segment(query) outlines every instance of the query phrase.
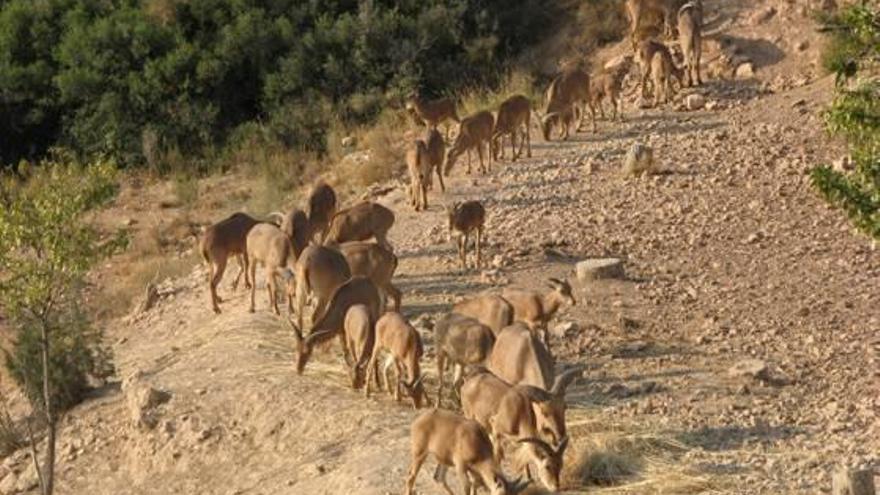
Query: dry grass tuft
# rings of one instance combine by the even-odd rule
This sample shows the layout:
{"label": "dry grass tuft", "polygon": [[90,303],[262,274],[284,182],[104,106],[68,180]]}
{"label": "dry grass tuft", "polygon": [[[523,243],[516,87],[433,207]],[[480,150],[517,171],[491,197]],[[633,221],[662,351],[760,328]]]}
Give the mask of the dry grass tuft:
{"label": "dry grass tuft", "polygon": [[576,442],[569,450],[570,458],[566,463],[566,469],[563,473],[564,483],[567,487],[581,489],[592,486],[597,493],[680,494],[712,493],[719,490],[717,484],[691,471],[682,461],[683,456],[690,448],[665,433],[627,424],[609,424],[593,420],[577,421],[577,411],[572,411],[569,430]]}
{"label": "dry grass tuft", "polygon": [[541,101],[541,93],[535,85],[534,78],[525,72],[513,72],[502,85],[495,89],[477,88],[462,92],[458,96],[458,106],[459,114],[462,118],[484,110],[495,111],[504,100],[515,94],[523,94],[532,100],[534,109],[538,107]]}
{"label": "dry grass tuft", "polygon": [[[371,128],[352,133],[356,138],[358,150],[343,156],[334,167],[337,185],[352,191],[360,191],[373,184],[386,181],[405,173],[405,155],[407,139],[405,137],[410,128],[411,123],[403,110],[390,108],[385,110]],[[342,152],[333,153],[340,157]]]}

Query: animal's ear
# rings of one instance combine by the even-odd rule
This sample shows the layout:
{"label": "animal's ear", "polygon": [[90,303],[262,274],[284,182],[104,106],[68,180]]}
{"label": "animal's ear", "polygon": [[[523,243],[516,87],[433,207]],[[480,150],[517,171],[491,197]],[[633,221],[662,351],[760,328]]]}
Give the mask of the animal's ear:
{"label": "animal's ear", "polygon": [[555,288],[560,288],[564,286],[564,283],[560,280],[556,278],[548,278],[548,285],[552,288],[557,289]]}

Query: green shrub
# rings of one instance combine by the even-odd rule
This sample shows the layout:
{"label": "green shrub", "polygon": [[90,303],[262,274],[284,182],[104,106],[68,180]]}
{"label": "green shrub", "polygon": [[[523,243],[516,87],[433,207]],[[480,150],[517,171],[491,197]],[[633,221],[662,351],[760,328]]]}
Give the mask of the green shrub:
{"label": "green shrub", "polygon": [[823,55],[823,65],[837,76],[837,96],[825,115],[826,125],[830,132],[844,137],[849,144],[854,168],[851,172],[835,170],[827,166],[819,166],[812,171],[811,178],[814,185],[829,202],[844,209],[856,227],[875,239],[880,239],[880,77],[877,72],[880,59],[880,6],[866,2],[845,7],[836,13],[823,19],[826,31],[830,33],[831,39]]}
{"label": "green shrub", "polygon": [[53,161],[45,161],[33,167],[23,163],[20,168],[26,179],[3,176],[0,185],[0,274],[0,304],[17,334],[11,352],[6,353],[6,366],[35,409],[44,409],[42,347],[47,343],[51,408],[56,411],[71,407],[82,399],[88,385],[87,376],[104,377],[109,371],[109,356],[100,344],[100,333],[92,329],[81,308],[86,274],[97,260],[116,249],[125,236],[119,236],[102,243],[97,234],[83,219],[84,213],[110,200],[118,190],[114,175],[115,165],[109,161],[83,167],[59,153]]}
{"label": "green shrub", "polygon": [[[58,320],[52,323],[49,368],[49,375],[52,391],[52,405],[59,411],[65,411],[82,401],[89,390],[89,377],[104,378],[112,373],[109,354],[103,346],[101,334],[92,328],[76,306],[56,309]],[[7,369],[12,377],[23,389],[25,395],[31,403],[40,408],[44,407],[42,383],[43,374],[41,332],[38,324],[21,324],[11,351],[4,351]]]}
{"label": "green shrub", "polygon": [[0,164],[12,165],[24,157],[41,156],[55,144],[70,147],[83,156],[111,155],[119,164],[159,166],[160,153],[175,148],[186,157],[200,158],[225,147],[235,130],[252,122],[265,124],[277,140],[294,150],[325,153],[328,128],[338,118],[348,129],[371,124],[402,95],[417,88],[427,95],[453,94],[464,88],[499,83],[514,58],[557,26],[569,2],[534,0],[466,0],[326,2],[291,0],[260,2],[233,0],[71,0],[55,1],[9,0],[0,2],[0,133],[10,145],[0,148]]}

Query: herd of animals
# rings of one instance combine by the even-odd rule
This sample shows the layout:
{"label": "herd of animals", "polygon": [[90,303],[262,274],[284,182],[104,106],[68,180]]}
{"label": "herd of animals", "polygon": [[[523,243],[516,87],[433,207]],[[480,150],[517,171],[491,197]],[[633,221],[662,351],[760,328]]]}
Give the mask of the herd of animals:
{"label": "herd of animals", "polygon": [[[486,487],[492,495],[515,494],[525,489],[534,474],[546,488],[557,491],[568,439],[565,420],[565,388],[582,371],[574,368],[558,375],[548,339],[548,323],[562,306],[576,304],[568,281],[550,278],[547,292],[512,290],[483,294],[459,302],[433,325],[433,346],[436,357],[438,384],[435,401],[427,395],[420,363],[424,350],[420,334],[401,313],[401,292],[391,282],[399,261],[386,237],[396,218],[392,209],[367,200],[345,209],[337,209],[337,195],[331,186],[320,180],[313,188],[303,209],[271,214],[279,221],[261,221],[239,212],[207,228],[200,241],[200,251],[209,265],[209,284],[212,309],[220,314],[218,287],[230,257],[238,258],[240,270],[232,285],[236,290],[243,273],[250,293],[249,311],[255,311],[255,271],[262,264],[271,307],[277,315],[280,287],[286,297],[296,348],[296,370],[302,374],[316,346],[338,337],[352,386],[369,396],[374,382],[400,400],[405,394],[416,408],[434,405],[415,419],[411,428],[412,463],[405,481],[405,494],[412,495],[417,474],[430,453],[438,462],[434,478],[450,494],[445,472],[453,467],[466,494],[475,493],[478,487]],[[459,120],[453,99],[425,100],[413,95],[406,109],[428,128],[425,137],[411,143],[405,156],[411,179],[409,200],[416,211],[426,209],[434,173],[445,192],[444,179],[461,156],[475,149],[483,172],[489,171],[484,163],[503,158],[505,136],[509,136],[514,161],[524,150],[530,156],[531,101],[519,94],[504,101],[495,115],[487,110]],[[699,85],[700,35],[703,8],[700,0],[680,5],[680,0],[625,0],[632,23],[633,48],[642,71],[642,90],[653,79],[655,102],[668,97],[670,75]],[[557,126],[565,138],[576,119],[579,129],[589,106],[595,131],[595,109],[607,98],[619,117],[622,80],[629,70],[629,62],[591,77],[579,68],[559,73],[546,92],[545,111],[540,123],[546,140]],[[475,234],[476,268],[480,268],[480,242],[487,212],[480,201],[466,201],[447,208],[449,235],[456,238],[462,270],[467,270],[468,237]],[[639,40],[643,16],[653,10],[663,20],[669,34],[677,32],[685,61],[684,69],[679,69],[669,48],[659,40]],[[460,402],[461,414],[442,408],[446,366],[453,367],[452,387]],[[509,450],[515,450],[514,466],[527,477],[512,482],[499,467]],[[456,137],[448,149],[437,127],[449,119],[459,122]],[[314,303],[309,333],[302,332],[304,315],[310,300]]]}

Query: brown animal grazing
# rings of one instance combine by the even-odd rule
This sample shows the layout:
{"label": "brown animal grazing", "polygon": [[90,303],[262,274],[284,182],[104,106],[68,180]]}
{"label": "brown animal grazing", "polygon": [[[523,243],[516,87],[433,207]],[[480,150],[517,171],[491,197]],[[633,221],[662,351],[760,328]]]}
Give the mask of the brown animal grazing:
{"label": "brown animal grazing", "polygon": [[[443,181],[443,164],[446,152],[446,145],[444,139],[436,129],[429,129],[423,139],[427,147],[428,158],[430,165],[430,169],[437,175],[441,188],[441,192],[445,192],[445,185]],[[428,176],[428,189],[433,189],[433,181],[430,174]]]}
{"label": "brown animal grazing", "polygon": [[330,227],[324,241],[324,245],[337,245],[345,242],[356,241],[364,241],[372,237],[376,239],[378,244],[393,252],[393,248],[387,240],[387,235],[395,220],[395,215],[391,210],[377,203],[366,201],[344,210],[340,211],[332,218]]}
{"label": "brown animal grazing", "polygon": [[[559,74],[551,83],[546,92],[546,100],[545,115],[542,121],[542,130],[546,140],[550,134],[550,130],[546,126],[551,123],[557,123],[570,118],[578,118],[578,125],[576,129],[580,130],[583,126],[586,113],[585,109],[590,99],[590,76],[580,68],[570,68]],[[557,113],[561,116],[554,119],[548,119],[549,115]],[[596,132],[595,116],[593,116],[592,123],[593,132]]]}
{"label": "brown animal grazing", "polygon": [[[292,328],[297,348],[296,369],[298,374],[302,374],[312,354],[314,347],[335,337],[340,337],[340,342],[344,356],[349,356],[344,329],[345,319],[349,309],[353,306],[363,304],[368,308],[371,321],[377,321],[380,309],[380,299],[378,290],[372,282],[365,278],[355,277],[337,288],[331,296],[326,310],[313,325],[308,337],[303,337],[301,327],[289,318],[288,321]],[[373,350],[369,349],[368,354]]]}
{"label": "brown animal grazing", "polygon": [[467,270],[467,262],[466,257],[469,236],[472,232],[476,233],[475,244],[476,242],[476,269],[480,270],[481,264],[481,241],[485,220],[485,209],[479,201],[474,200],[461,203],[455,202],[451,208],[446,208],[448,219],[448,230],[450,238],[457,232],[459,234],[457,240],[458,251],[462,266],[462,270]]}
{"label": "brown animal grazing", "polygon": [[410,203],[416,211],[425,210],[428,208],[428,185],[431,180],[432,167],[426,143],[421,140],[415,140],[409,147],[406,153],[405,159],[410,177]]}
{"label": "brown animal grazing", "polygon": [[570,130],[577,119],[575,115],[576,109],[573,105],[563,110],[549,113],[544,116],[541,121],[541,129],[544,140],[548,142],[552,140],[552,133],[554,129],[559,128],[560,130],[559,137],[563,140],[567,140],[570,135]]}
{"label": "brown animal grazing", "polygon": [[[523,145],[527,146],[527,157],[531,157],[530,133],[531,121],[531,101],[524,95],[514,95],[502,102],[499,108],[492,136],[492,155],[495,160],[504,157],[504,136],[509,135],[511,142],[511,150],[513,162],[522,154]],[[518,151],[516,148],[516,139],[518,134],[520,138],[520,146]]]}
{"label": "brown animal grazing", "polygon": [[700,67],[702,51],[701,47],[702,37],[702,0],[694,0],[683,5],[678,13],[679,42],[684,58],[685,73],[687,86],[701,85]]}
{"label": "brown animal grazing", "polygon": [[369,242],[348,242],[339,245],[339,250],[345,258],[351,271],[351,276],[360,276],[367,277],[389,297],[393,300],[393,307],[395,311],[399,311],[401,303],[401,291],[392,284],[392,279],[398,264],[398,260],[394,253],[377,244]]}
{"label": "brown animal grazing", "polygon": [[[455,101],[449,98],[442,98],[434,100],[427,100],[422,98],[416,93],[412,93],[409,98],[406,104],[406,109],[417,116],[429,129],[436,129],[438,125],[447,120],[452,120],[458,123],[460,120],[457,114]],[[448,139],[449,128],[447,127],[446,133]]]}
{"label": "brown animal grazing", "polygon": [[251,286],[250,305],[249,312],[255,312],[255,294],[256,290],[255,277],[256,269],[258,264],[264,264],[267,290],[269,295],[269,300],[275,314],[280,314],[277,302],[277,289],[275,275],[281,276],[285,280],[287,291],[288,308],[292,313],[295,288],[294,273],[292,269],[295,259],[292,246],[288,237],[280,228],[268,223],[260,223],[251,228],[246,239],[246,244],[249,267],[248,275]]}
{"label": "brown animal grazing", "polygon": [[484,294],[456,303],[451,312],[476,319],[481,323],[488,326],[492,331],[496,338],[502,329],[512,324],[514,320],[514,309],[509,302],[500,296],[489,294]]}
{"label": "brown animal grazing", "polygon": [[502,297],[513,307],[513,320],[524,322],[533,332],[537,332],[541,337],[544,344],[548,346],[548,323],[562,306],[567,305],[574,306],[576,302],[573,296],[572,289],[569,282],[550,277],[547,282],[552,290],[543,294],[534,291],[506,290],[502,293]]}
{"label": "brown animal grazing", "polygon": [[313,314],[313,320],[322,314],[333,291],[351,278],[351,270],[344,255],[335,249],[324,246],[311,245],[305,249],[297,261],[295,266],[297,314],[297,324],[302,327],[305,308],[309,294],[314,295],[316,304]]}
{"label": "brown animal grazing", "polygon": [[439,320],[434,326],[434,343],[437,361],[438,379],[437,404],[441,405],[442,392],[447,361],[451,362],[454,367],[453,390],[457,389],[466,366],[478,365],[483,364],[491,352],[495,341],[494,335],[489,327],[472,318],[453,313],[449,313]]}
{"label": "brown animal grazing", "polygon": [[[378,372],[378,359],[381,353],[386,352],[390,359],[384,368],[382,373],[387,391],[391,394],[394,382],[394,399],[399,402],[401,398],[401,388],[411,398],[414,409],[421,408],[423,403],[430,403],[423,384],[423,376],[420,369],[420,360],[424,353],[423,346],[419,334],[403,316],[396,312],[386,312],[378,321],[375,328],[376,340],[367,370],[367,381],[365,389],[365,394],[368,398],[371,391],[369,376],[375,375],[377,384],[381,388]],[[393,382],[389,380],[388,375],[389,367],[393,368],[396,378]],[[406,377],[404,380],[404,369]]]}
{"label": "brown animal grazing", "polygon": [[352,388],[357,389],[362,387],[368,377],[367,373],[369,361],[374,348],[375,336],[374,328],[376,321],[369,308],[363,304],[355,304],[348,309],[344,318],[345,349],[348,353],[344,357],[348,365]]}
{"label": "brown animal grazing", "polygon": [[[444,169],[444,175],[448,176],[455,164],[462,154],[476,148],[480,162],[480,169],[482,173],[488,172],[491,167],[492,157],[490,146],[494,124],[494,118],[490,111],[482,111],[461,120],[459,133],[447,153]],[[487,148],[488,156],[488,168],[484,163],[484,144]],[[467,173],[471,174],[471,167],[469,159]]]}
{"label": "brown animal grazing", "polygon": [[[251,229],[260,222],[244,213],[236,213],[207,228],[200,240],[200,253],[205,261],[209,266],[209,285],[212,307],[215,313],[220,313],[219,303],[222,302],[217,293],[217,288],[224,274],[229,256],[235,256],[239,259],[240,271],[233,284],[233,289],[237,288],[239,280],[242,274],[246,273],[247,265],[246,238]],[[250,283],[245,276],[246,287],[250,289]]]}
{"label": "brown animal grazing", "polygon": [[[545,391],[528,386],[511,386],[484,368],[468,376],[461,388],[462,411],[465,417],[476,420],[489,434],[493,442],[496,460],[500,460],[504,457],[502,443],[506,438],[522,443],[527,456],[537,469],[538,477],[549,490],[556,491],[559,487],[559,478],[563,464],[563,456],[568,443],[567,437],[550,435],[553,439],[561,439],[557,448],[539,437],[540,430],[565,432],[564,415],[564,396],[560,402]],[[561,428],[557,423],[560,417],[553,408],[559,406],[558,401],[562,405]]]}
{"label": "brown animal grazing", "polygon": [[411,425],[411,447],[412,461],[406,481],[404,495],[413,495],[413,490],[418,472],[430,453],[435,458],[438,465],[434,475],[435,482],[440,483],[448,495],[454,495],[446,482],[446,472],[451,467],[455,468],[464,495],[471,495],[476,492],[472,479],[482,483],[489,491],[490,495],[515,495],[525,489],[528,483],[518,480],[511,483],[502,473],[493,455],[492,445],[486,433],[477,422],[448,411],[434,409],[422,413]]}
{"label": "brown animal grazing", "polygon": [[312,234],[318,236],[319,241],[322,241],[326,235],[330,222],[337,210],[337,201],[336,194],[331,186],[322,181],[318,181],[315,185],[310,193],[308,200],[308,218],[310,227]]}

